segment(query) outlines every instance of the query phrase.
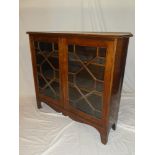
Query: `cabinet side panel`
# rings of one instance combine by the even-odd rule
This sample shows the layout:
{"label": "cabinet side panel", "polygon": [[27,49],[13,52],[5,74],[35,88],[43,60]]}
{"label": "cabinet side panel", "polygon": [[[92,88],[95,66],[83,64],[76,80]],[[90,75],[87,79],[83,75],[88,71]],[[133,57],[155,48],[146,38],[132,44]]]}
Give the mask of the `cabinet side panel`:
{"label": "cabinet side panel", "polygon": [[104,81],[104,90],[103,92],[104,98],[103,115],[104,121],[103,125],[106,132],[105,131],[104,137],[102,134],[102,140],[103,138],[106,143],[108,139],[109,130],[109,126],[110,112],[110,105],[112,89],[113,80],[114,66],[116,49],[115,46],[115,41],[111,42],[109,42],[106,58],[105,70]]}
{"label": "cabinet side panel", "polygon": [[127,38],[123,38],[121,39],[117,39],[116,44],[116,51],[114,67],[113,79],[112,88],[111,98],[110,107],[110,118],[109,129],[111,128],[114,123],[116,127],[117,122],[119,109],[121,94],[122,87],[124,75],[126,60],[128,44],[129,39]]}

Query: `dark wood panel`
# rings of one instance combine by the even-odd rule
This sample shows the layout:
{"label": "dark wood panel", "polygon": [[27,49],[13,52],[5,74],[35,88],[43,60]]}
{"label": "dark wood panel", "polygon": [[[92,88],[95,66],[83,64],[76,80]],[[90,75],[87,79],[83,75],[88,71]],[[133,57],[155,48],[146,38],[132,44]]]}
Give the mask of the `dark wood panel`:
{"label": "dark wood panel", "polygon": [[68,78],[67,73],[68,73],[67,60],[67,48],[66,39],[64,38],[59,38],[59,57],[60,71],[61,87],[61,93],[62,97],[61,101],[64,107],[64,109],[67,109],[67,105],[68,93],[68,89],[67,82]]}

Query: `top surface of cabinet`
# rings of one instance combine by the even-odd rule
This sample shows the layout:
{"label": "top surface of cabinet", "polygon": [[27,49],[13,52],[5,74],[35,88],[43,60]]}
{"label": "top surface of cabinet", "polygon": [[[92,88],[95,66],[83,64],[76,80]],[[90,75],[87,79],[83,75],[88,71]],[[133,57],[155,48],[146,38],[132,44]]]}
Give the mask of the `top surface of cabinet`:
{"label": "top surface of cabinet", "polygon": [[82,32],[78,31],[74,32],[70,31],[48,31],[50,32],[46,31],[45,32],[43,31],[38,32],[40,31],[36,32],[38,31],[34,32],[27,32],[27,34],[45,34],[50,35],[65,36],[88,36],[88,37],[91,36],[95,37],[112,38],[123,38],[121,37],[126,38],[134,36],[131,33],[127,32]]}

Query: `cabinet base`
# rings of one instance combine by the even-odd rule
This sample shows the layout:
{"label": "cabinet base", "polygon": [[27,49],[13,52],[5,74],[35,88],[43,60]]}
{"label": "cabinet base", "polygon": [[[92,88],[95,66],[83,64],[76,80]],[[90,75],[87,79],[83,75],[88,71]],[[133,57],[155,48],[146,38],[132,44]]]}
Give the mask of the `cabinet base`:
{"label": "cabinet base", "polygon": [[112,129],[115,130],[116,130],[116,126],[115,122],[112,126]]}
{"label": "cabinet base", "polygon": [[39,100],[37,100],[37,108],[40,109],[42,108],[41,101]]}
{"label": "cabinet base", "polygon": [[[64,114],[62,115],[68,116],[72,119],[78,122],[84,123],[89,125],[92,126],[97,129],[100,134],[101,140],[101,142],[105,145],[107,144],[108,140],[109,130],[105,130],[104,126],[102,126],[102,127],[93,123],[92,122],[82,118],[82,117],[79,116],[67,111],[61,107],[56,105],[57,104],[52,104],[52,103],[47,101],[44,99],[40,101],[38,99],[37,104],[37,106],[39,109],[42,108],[41,103],[41,101],[44,102],[56,111],[58,112],[62,112]],[[115,123],[110,127],[114,130],[116,130],[116,123]]]}
{"label": "cabinet base", "polygon": [[105,145],[107,144],[108,140],[108,136],[103,133],[100,133],[101,142]]}

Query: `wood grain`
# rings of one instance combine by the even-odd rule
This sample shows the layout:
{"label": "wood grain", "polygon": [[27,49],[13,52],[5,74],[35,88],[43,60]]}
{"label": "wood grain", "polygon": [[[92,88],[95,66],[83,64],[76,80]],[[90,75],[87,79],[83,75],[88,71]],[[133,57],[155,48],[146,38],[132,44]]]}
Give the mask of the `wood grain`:
{"label": "wood grain", "polygon": [[[41,102],[44,102],[57,111],[62,112],[63,114],[68,116],[75,120],[80,122],[85,123],[94,127],[100,132],[102,144],[107,144],[109,132],[111,128],[116,129],[121,93],[126,61],[127,51],[129,39],[132,35],[131,33],[106,33],[100,32],[102,33],[96,32],[95,33],[89,32],[84,32],[86,33],[80,32],[27,32],[29,35],[30,46],[33,71],[34,81],[36,94],[37,104],[38,108],[41,108]],[[72,106],[69,102],[69,96],[68,83],[69,85],[68,76],[68,45],[71,44],[92,47],[106,47],[107,51],[105,59],[105,65],[102,66],[106,68],[105,69],[103,75],[104,87],[103,91],[101,95],[103,94],[102,118],[97,118],[79,110]],[[40,93],[39,90],[37,75],[36,53],[33,42],[35,41],[42,41],[50,43],[53,42],[58,43],[59,63],[60,88],[60,100],[58,101],[54,100],[51,98]]]}

